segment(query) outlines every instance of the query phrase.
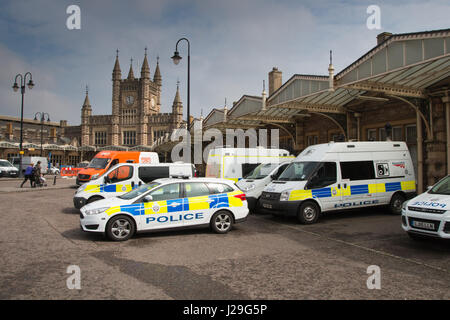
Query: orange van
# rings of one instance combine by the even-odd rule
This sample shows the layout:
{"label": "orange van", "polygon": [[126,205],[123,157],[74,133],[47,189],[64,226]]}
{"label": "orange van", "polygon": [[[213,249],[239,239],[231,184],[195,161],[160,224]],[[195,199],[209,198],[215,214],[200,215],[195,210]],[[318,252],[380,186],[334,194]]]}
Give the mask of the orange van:
{"label": "orange van", "polygon": [[95,155],[95,156],[90,162],[88,166],[80,171],[77,176],[76,183],[77,185],[81,185],[91,180],[92,179],[96,179],[104,173],[110,168],[119,163],[159,163],[159,158],[157,152],[121,151],[101,151]]}

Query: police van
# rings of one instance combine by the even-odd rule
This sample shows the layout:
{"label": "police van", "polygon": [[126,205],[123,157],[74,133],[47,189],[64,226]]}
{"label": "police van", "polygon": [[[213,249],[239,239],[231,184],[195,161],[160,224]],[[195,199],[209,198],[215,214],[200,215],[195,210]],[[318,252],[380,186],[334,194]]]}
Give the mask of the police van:
{"label": "police van", "polygon": [[276,180],[292,161],[292,159],[288,158],[282,158],[279,162],[273,163],[263,163],[258,166],[246,176],[242,179],[239,180],[236,184],[239,188],[245,192],[247,199],[249,208],[251,211],[255,209],[258,201],[264,189],[272,180]]}
{"label": "police van", "polygon": [[237,182],[256,168],[256,167],[262,163],[274,163],[279,162],[284,159],[294,159],[295,157],[290,155],[288,150],[280,149],[268,149],[263,147],[251,148],[239,148],[220,147],[210,150],[207,161],[206,172],[205,177],[225,178]]}
{"label": "police van", "polygon": [[137,232],[177,228],[208,226],[216,233],[225,233],[231,230],[233,224],[244,221],[248,214],[248,209],[245,194],[235,186],[233,182],[227,180],[202,178],[184,179],[165,178],[156,180],[148,184],[143,185],[130,192],[117,197],[105,199],[88,204],[81,208],[80,222],[82,230],[87,232],[104,233],[110,240],[121,241],[127,240]]}
{"label": "police van", "polygon": [[430,187],[428,191],[408,201],[404,202],[402,210],[402,227],[412,239],[418,239],[424,237],[437,237],[446,239],[450,239],[450,175],[437,182],[434,186]]}
{"label": "police van", "polygon": [[184,177],[193,177],[196,171],[194,165],[189,163],[161,163],[157,164],[131,163],[122,163],[110,168],[106,173],[99,177],[86,183],[79,187],[74,196],[73,201],[75,208],[79,209],[88,203],[107,198],[118,196],[128,192],[144,184],[160,178],[165,178],[177,176]]}
{"label": "police van", "polygon": [[388,206],[391,213],[400,215],[403,202],[415,195],[416,185],[413,163],[405,142],[342,142],[314,145],[307,148],[290,164],[277,180],[272,182],[264,189],[259,202],[263,210],[276,214],[296,216],[301,223],[308,224],[315,223],[318,219],[321,212],[325,212],[374,206]]}

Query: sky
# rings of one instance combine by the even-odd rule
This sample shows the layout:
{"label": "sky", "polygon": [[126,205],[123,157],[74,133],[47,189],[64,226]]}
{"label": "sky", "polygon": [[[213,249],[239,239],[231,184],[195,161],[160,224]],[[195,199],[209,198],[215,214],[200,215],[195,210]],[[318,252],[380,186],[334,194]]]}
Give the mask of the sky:
{"label": "sky", "polygon": [[[222,108],[226,97],[228,108],[244,94],[261,96],[264,79],[267,87],[268,72],[275,66],[283,72],[283,83],[295,74],[308,74],[327,75],[329,60],[329,50],[333,50],[333,63],[336,74],[375,46],[377,34],[382,32],[403,33],[449,28],[450,2],[446,0],[425,1],[321,0],[142,0],[116,1],[92,0],[87,1],[63,0],[0,0],[0,114],[20,117],[20,94],[12,91],[15,74],[32,72],[35,87],[25,93],[24,118],[33,118],[36,112],[48,112],[52,121],[68,120],[69,125],[79,125],[86,84],[94,114],[111,114],[112,94],[111,78],[117,48],[123,77],[127,76],[132,57],[135,77],[139,77],[144,54],[144,47],[148,47],[148,57],[152,78],[156,64],[156,56],[160,57],[160,68],[162,76],[162,112],[170,112],[178,80],[185,113],[187,97],[187,47],[185,42],[180,42],[179,51],[183,58],[178,66],[171,61],[178,38],[188,37],[191,47],[191,115],[196,117],[205,116],[214,108]],[[81,29],[69,30],[65,24],[70,15],[66,11],[71,4],[80,7]],[[381,28],[372,30],[367,27],[367,9],[371,4],[380,7]]]}

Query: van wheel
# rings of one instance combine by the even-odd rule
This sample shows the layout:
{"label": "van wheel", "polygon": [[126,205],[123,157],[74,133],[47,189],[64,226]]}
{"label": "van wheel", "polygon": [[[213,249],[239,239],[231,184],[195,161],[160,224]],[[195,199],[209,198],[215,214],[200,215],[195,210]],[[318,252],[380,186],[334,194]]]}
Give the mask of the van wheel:
{"label": "van wheel", "polygon": [[390,213],[396,215],[400,215],[401,213],[403,202],[407,199],[402,195],[403,194],[397,193],[393,195],[389,204],[389,209]]}
{"label": "van wheel", "polygon": [[211,227],[214,232],[222,234],[226,233],[231,230],[233,222],[233,217],[231,213],[227,211],[217,211],[213,216],[211,220]]}
{"label": "van wheel", "polygon": [[316,203],[309,201],[302,203],[300,207],[298,212],[297,217],[300,223],[305,224],[311,224],[316,223],[319,217],[320,213],[320,209]]}
{"label": "van wheel", "polygon": [[99,196],[96,196],[89,198],[86,203],[87,204],[100,200],[104,199],[103,198]]}
{"label": "van wheel", "polygon": [[106,230],[106,234],[109,239],[115,241],[125,241],[132,237],[135,232],[135,228],[134,221],[129,217],[121,215],[123,216],[118,216],[114,217],[107,223]]}

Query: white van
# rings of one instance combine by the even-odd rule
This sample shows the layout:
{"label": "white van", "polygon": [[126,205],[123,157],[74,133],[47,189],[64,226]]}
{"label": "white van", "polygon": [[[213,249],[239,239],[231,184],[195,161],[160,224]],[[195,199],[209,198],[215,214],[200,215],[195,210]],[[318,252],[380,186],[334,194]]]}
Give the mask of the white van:
{"label": "white van", "polygon": [[249,210],[254,210],[259,199],[264,189],[272,180],[276,180],[292,161],[292,159],[286,158],[282,158],[280,162],[272,163],[263,163],[256,167],[255,169],[242,179],[239,180],[236,184],[241,190],[245,192],[248,203]]}
{"label": "white van", "polygon": [[115,197],[131,191],[136,188],[142,185],[150,182],[156,179],[174,177],[190,178],[195,176],[195,168],[193,164],[187,163],[162,163],[156,164],[134,163],[120,163],[109,169],[106,173],[101,176],[82,185],[75,194],[73,200],[75,208],[80,208],[89,203],[106,198]]}
{"label": "white van", "polygon": [[38,163],[36,162],[41,161],[40,165],[41,167],[41,173],[45,175],[46,174],[48,173],[48,161],[46,157],[34,156],[26,156],[22,158],[22,168],[20,168],[20,157],[14,157],[11,159],[12,164],[18,169],[19,169],[19,173],[21,170],[23,175],[26,169],[31,163],[32,163],[34,167]]}
{"label": "white van", "polygon": [[406,143],[402,142],[348,142],[336,143],[332,142],[327,144],[314,145],[307,148],[290,164],[277,180],[272,182],[264,189],[259,202],[262,209],[277,214],[297,216],[301,223],[310,224],[317,221],[321,212],[375,206],[383,206],[388,205],[391,212],[400,215],[403,202],[414,195],[416,190],[416,184],[413,165]]}
{"label": "white van", "polygon": [[279,162],[284,159],[294,159],[294,156],[290,156],[288,151],[283,149],[267,149],[262,147],[254,148],[236,148],[218,147],[220,148],[211,149],[208,156],[206,171],[205,177],[218,178],[224,178],[237,182],[253,170],[262,163],[274,163]]}

